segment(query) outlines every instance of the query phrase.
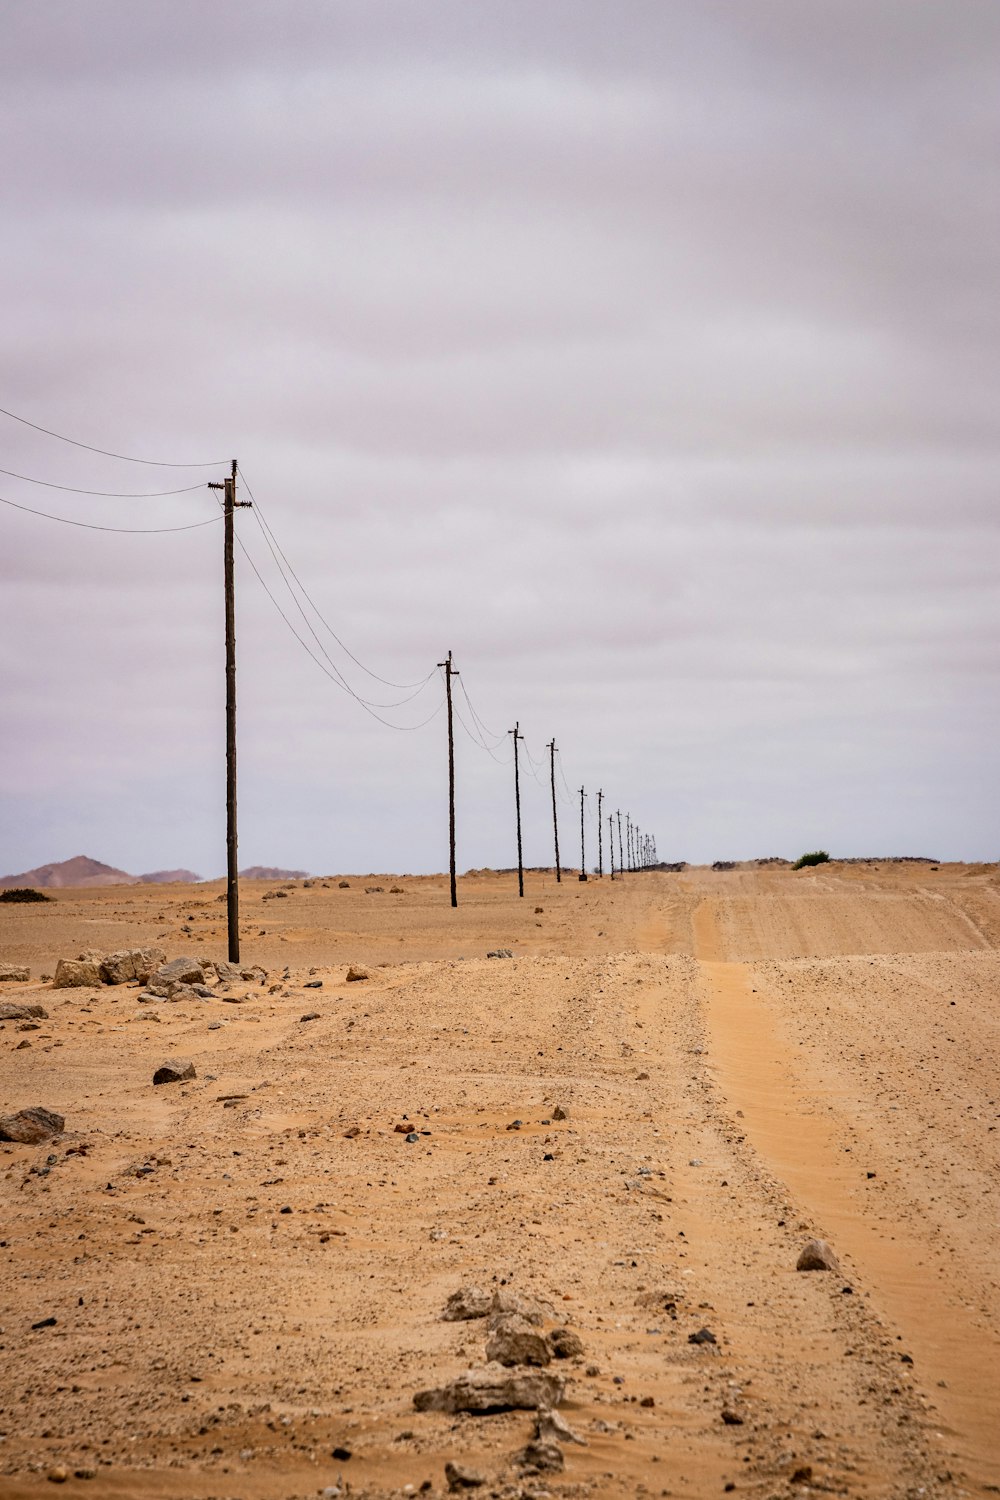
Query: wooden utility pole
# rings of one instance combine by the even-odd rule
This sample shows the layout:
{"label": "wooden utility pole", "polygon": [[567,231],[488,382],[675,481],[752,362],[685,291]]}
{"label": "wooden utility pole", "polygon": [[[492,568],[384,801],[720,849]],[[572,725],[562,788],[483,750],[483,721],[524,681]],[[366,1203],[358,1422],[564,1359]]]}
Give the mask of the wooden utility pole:
{"label": "wooden utility pole", "polygon": [[620,875],[624,873],[624,865],[622,843],[621,816],[620,810],[616,810],[618,840],[619,870]]}
{"label": "wooden utility pole", "polygon": [[234,508],[250,508],[250,502],[239,502],[236,498],[237,462],[234,458],[230,475],[222,482],[210,482],[208,488],[224,490],[224,590],[225,614],[226,727],[227,884],[228,961],[235,964],[240,960],[237,810],[236,674],[234,566]]}
{"label": "wooden utility pole", "polygon": [[632,845],[631,822],[630,814],[626,814],[626,837],[627,859],[627,868],[630,873],[634,872],[634,865]]}
{"label": "wooden utility pole", "polygon": [[509,733],[513,736],[514,752],[514,768],[518,869],[518,878],[519,896],[523,898],[524,894],[521,819],[519,783],[519,768],[518,741],[524,739],[519,733],[519,720]]}
{"label": "wooden utility pole", "polygon": [[585,841],[584,810],[585,790],[581,786],[580,793],[580,818],[581,840],[581,862],[579,880],[584,882],[588,879],[585,860]]}
{"label": "wooden utility pole", "polygon": [[598,848],[598,872],[599,878],[603,878],[603,852],[602,829],[602,809],[603,791],[599,790],[597,794],[598,809],[597,814]]}
{"label": "wooden utility pole", "polygon": [[453,676],[460,675],[453,666],[452,653],[450,649],[445,660],[437,665],[445,671],[447,711],[448,753],[449,777],[449,858],[450,880],[450,903],[453,909],[457,907],[455,806],[455,780],[452,681]]}
{"label": "wooden utility pole", "polygon": [[561,872],[558,833],[557,806],[555,778],[555,759],[556,748],[554,739],[548,745],[550,752],[550,768],[551,794],[557,883],[561,883]]}
{"label": "wooden utility pole", "polygon": [[614,834],[613,817],[610,813],[608,816],[609,830],[610,873],[610,879],[614,882],[615,876]]}

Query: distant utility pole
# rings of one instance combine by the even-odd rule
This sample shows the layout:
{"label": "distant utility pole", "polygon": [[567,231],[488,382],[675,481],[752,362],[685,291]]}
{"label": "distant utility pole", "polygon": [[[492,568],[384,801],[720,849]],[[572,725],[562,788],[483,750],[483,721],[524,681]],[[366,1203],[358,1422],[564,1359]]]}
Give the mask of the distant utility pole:
{"label": "distant utility pole", "polygon": [[519,771],[518,742],[524,738],[519,733],[519,720],[515,725],[514,729],[509,731],[513,738],[514,750],[515,794],[516,814],[519,896],[524,897],[521,819],[519,784]]}
{"label": "distant utility pole", "polygon": [[437,665],[445,670],[447,710],[448,753],[449,773],[449,839],[450,861],[450,900],[452,908],[457,908],[456,853],[454,736],[453,727],[452,678],[460,673],[453,667],[452,652],[450,649],[445,661]]}
{"label": "distant utility pole", "polygon": [[210,482],[208,488],[224,490],[224,567],[226,686],[226,790],[227,820],[227,916],[229,961],[236,964],[240,958],[237,817],[235,603],[234,586],[234,508],[250,508],[250,502],[237,502],[236,497],[237,462],[234,458],[230,475],[222,483]]}
{"label": "distant utility pole", "polygon": [[616,810],[618,841],[619,867],[619,874],[624,873],[624,867],[622,841],[621,816],[620,810]]}
{"label": "distant utility pole", "polygon": [[580,793],[580,818],[581,840],[581,863],[579,881],[587,881],[588,877],[586,872],[585,855],[584,805],[585,795],[585,790],[581,786]]}
{"label": "distant utility pole", "polygon": [[626,814],[626,868],[630,873],[634,870],[632,855],[631,826],[631,822],[630,815]]}
{"label": "distant utility pole", "polygon": [[615,878],[614,832],[613,819],[613,815],[608,814],[609,832],[610,870],[610,877],[613,882]]}
{"label": "distant utility pole", "polygon": [[561,883],[561,874],[558,833],[557,806],[555,778],[555,759],[556,747],[553,739],[548,746],[550,753],[550,768],[551,790],[556,871],[557,883]]}
{"label": "distant utility pole", "polygon": [[602,820],[601,815],[603,795],[603,791],[599,790],[597,794],[598,804],[597,819],[598,841],[598,872],[599,878],[603,878],[603,853],[602,830]]}

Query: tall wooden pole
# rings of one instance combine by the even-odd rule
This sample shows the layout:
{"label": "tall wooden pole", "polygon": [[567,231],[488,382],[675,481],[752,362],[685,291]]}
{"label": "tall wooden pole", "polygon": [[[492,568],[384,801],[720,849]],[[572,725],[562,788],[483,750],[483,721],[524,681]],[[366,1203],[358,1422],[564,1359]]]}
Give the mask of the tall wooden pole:
{"label": "tall wooden pole", "polygon": [[450,903],[453,909],[457,907],[456,852],[454,737],[452,693],[452,677],[460,674],[453,668],[452,651],[449,650],[446,660],[437,665],[445,669],[447,715],[449,782],[449,859],[450,881]]}
{"label": "tall wooden pole", "polygon": [[555,859],[557,883],[561,883],[561,873],[558,832],[557,804],[555,780],[555,758],[556,748],[554,740],[549,743],[550,757],[550,773],[554,839],[555,849]]}
{"label": "tall wooden pole", "polygon": [[614,830],[613,817],[610,813],[608,816],[609,830],[610,875],[612,882],[615,878]]}
{"label": "tall wooden pole", "polygon": [[519,784],[519,766],[518,743],[523,737],[519,735],[519,721],[509,733],[513,736],[514,752],[515,797],[518,867],[518,878],[519,896],[523,898],[524,894],[521,819]]}
{"label": "tall wooden pole", "polygon": [[603,878],[603,852],[602,829],[602,820],[601,813],[602,809],[603,791],[599,790],[597,794],[598,803],[597,818],[598,844],[598,872],[599,878]]}
{"label": "tall wooden pole", "polygon": [[580,792],[580,818],[581,840],[581,860],[580,873],[579,877],[580,881],[587,881],[588,878],[586,869],[585,850],[584,809],[585,790],[582,786]]}
{"label": "tall wooden pole", "polygon": [[[226,685],[226,797],[227,819],[227,908],[228,954],[230,963],[238,963],[240,958],[237,802],[236,678],[234,559],[234,509],[250,503],[236,501],[237,462],[234,458],[230,475],[224,481],[224,568]],[[210,488],[220,488],[214,482]]]}
{"label": "tall wooden pole", "polygon": [[632,849],[631,824],[630,814],[626,814],[626,847],[627,863],[626,867],[630,873],[634,871],[634,865]]}
{"label": "tall wooden pole", "polygon": [[625,869],[623,855],[622,839],[621,818],[620,810],[616,810],[618,841],[619,867],[619,874],[622,875]]}

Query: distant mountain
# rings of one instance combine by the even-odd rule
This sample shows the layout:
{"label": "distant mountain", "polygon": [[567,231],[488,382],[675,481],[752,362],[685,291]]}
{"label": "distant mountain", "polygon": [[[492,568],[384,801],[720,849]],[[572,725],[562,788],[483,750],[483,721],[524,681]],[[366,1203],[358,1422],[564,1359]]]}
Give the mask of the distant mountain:
{"label": "distant mountain", "polygon": [[47,864],[19,874],[0,877],[0,888],[21,887],[48,888],[99,887],[142,884],[187,883],[199,882],[201,877],[189,870],[158,871],[137,876],[82,855],[66,861]]}
{"label": "distant mountain", "polygon": [[61,888],[88,886],[134,885],[138,877],[82,855],[62,862],[47,864],[19,874],[0,877],[0,888],[11,887]]}
{"label": "distant mountain", "polygon": [[305,878],[309,872],[298,870],[284,869],[276,867],[253,866],[239,871],[240,877],[244,879],[275,880],[281,880]]}

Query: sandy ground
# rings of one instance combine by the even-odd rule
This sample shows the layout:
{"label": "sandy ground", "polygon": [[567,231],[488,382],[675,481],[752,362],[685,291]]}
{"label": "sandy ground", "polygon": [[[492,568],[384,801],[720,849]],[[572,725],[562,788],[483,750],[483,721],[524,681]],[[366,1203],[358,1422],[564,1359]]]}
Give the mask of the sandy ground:
{"label": "sandy ground", "polygon": [[[645,874],[612,884],[530,875],[523,902],[510,876],[467,877],[453,913],[443,880],[352,876],[264,899],[273,886],[244,886],[244,964],[261,963],[269,977],[200,1002],[138,1004],[136,988],[56,991],[39,980],[1,986],[0,999],[36,998],[50,1013],[36,1030],[0,1026],[0,1111],[41,1103],[66,1115],[66,1135],[40,1146],[0,1145],[0,1497],[48,1494],[50,1474],[66,1466],[65,1495],[287,1500],[337,1485],[356,1497],[444,1492],[448,1458],[489,1476],[479,1495],[924,1496],[1000,1493],[1000,1256],[997,1245],[1000,880],[995,868],[880,865]],[[444,1298],[465,1283],[539,1293],[584,1340],[561,1410],[587,1446],[566,1445],[564,1473],[527,1476],[512,1461],[534,1430],[529,1413],[455,1417],[414,1411],[413,1394],[484,1360],[484,1324],[441,1322]],[[61,891],[50,905],[0,907],[0,957],[52,974],[58,957],[158,942],[169,954],[226,955],[216,886]],[[841,1272],[797,1273],[799,1248],[814,1234],[834,1245]],[[195,1061],[193,1082],[153,1088],[153,1069],[172,1055]],[[345,983],[350,962],[372,966],[369,981]],[[717,1343],[688,1342],[704,1326]]]}

